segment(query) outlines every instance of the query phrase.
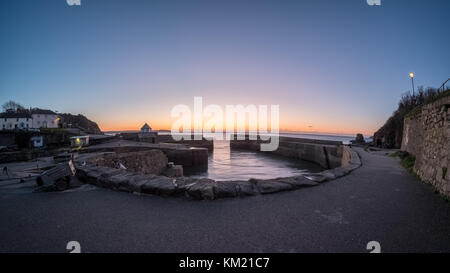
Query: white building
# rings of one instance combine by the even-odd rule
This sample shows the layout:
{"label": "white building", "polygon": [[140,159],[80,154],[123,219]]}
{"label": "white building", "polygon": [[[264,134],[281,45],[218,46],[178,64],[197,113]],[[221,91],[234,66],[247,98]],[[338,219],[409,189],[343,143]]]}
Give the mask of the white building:
{"label": "white building", "polygon": [[60,119],[58,115],[52,111],[43,109],[36,108],[29,110],[24,110],[16,111],[8,110],[4,113],[0,113],[0,130],[21,130],[28,129],[51,128],[58,128]]}
{"label": "white building", "polygon": [[154,143],[156,143],[156,139],[158,135],[158,133],[157,131],[153,131],[151,127],[146,123],[141,127],[139,134],[138,132],[138,137],[139,141],[149,142]]}
{"label": "white building", "polygon": [[28,111],[24,111],[18,112],[6,111],[8,112],[1,113],[0,116],[0,128],[3,130],[26,129],[32,128],[32,117]]}
{"label": "white building", "polygon": [[58,128],[59,126],[59,119],[58,115],[54,112],[50,110],[41,109],[37,108],[33,108],[35,109],[31,109],[32,125],[31,129],[32,128]]}

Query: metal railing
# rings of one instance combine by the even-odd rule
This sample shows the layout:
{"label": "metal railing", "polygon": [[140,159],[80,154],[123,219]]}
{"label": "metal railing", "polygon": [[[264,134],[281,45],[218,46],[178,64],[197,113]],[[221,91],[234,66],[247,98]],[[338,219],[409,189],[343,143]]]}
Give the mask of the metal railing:
{"label": "metal railing", "polygon": [[449,82],[450,80],[450,78],[449,78],[438,88],[438,92],[441,92],[441,88],[443,93],[446,89],[447,91],[446,86],[447,82]]}

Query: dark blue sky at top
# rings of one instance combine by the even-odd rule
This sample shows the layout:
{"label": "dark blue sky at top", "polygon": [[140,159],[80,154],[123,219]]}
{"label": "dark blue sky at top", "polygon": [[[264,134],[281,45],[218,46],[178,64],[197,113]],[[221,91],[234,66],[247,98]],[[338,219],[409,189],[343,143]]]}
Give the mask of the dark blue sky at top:
{"label": "dark blue sky at top", "polygon": [[[66,112],[80,112],[90,115],[106,128],[113,128],[112,118],[120,125],[139,116],[169,115],[171,107],[177,103],[191,104],[194,95],[202,95],[207,103],[280,104],[280,108],[286,115],[298,117],[299,123],[306,125],[312,124],[317,128],[330,128],[330,120],[338,126],[350,118],[354,127],[369,131],[382,124],[394,109],[401,94],[411,89],[408,73],[413,70],[416,74],[416,85],[437,87],[450,76],[450,0],[381,0],[381,7],[368,6],[365,0],[251,1],[204,1],[184,0],[180,1],[82,0],[82,6],[68,6],[65,0],[38,1],[2,0],[0,4],[0,102],[13,99],[26,105],[44,107]],[[343,131],[351,130],[343,125]]]}

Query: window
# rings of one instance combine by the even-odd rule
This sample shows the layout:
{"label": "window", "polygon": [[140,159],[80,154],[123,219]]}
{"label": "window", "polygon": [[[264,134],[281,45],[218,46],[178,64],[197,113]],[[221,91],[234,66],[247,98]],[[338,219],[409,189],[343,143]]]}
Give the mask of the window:
{"label": "window", "polygon": [[5,123],[7,120],[7,118],[4,118]]}
{"label": "window", "polygon": [[19,118],[16,118],[17,123],[19,120]]}

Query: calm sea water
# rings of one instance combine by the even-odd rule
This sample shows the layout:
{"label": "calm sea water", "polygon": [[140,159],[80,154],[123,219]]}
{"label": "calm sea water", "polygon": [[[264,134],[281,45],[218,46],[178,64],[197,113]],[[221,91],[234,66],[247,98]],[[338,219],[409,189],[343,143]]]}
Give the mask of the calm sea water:
{"label": "calm sea water", "polygon": [[244,150],[236,150],[230,151],[229,141],[214,141],[214,151],[210,153],[208,165],[208,170],[193,170],[185,169],[185,175],[198,178],[203,177],[213,179],[217,181],[230,180],[247,180],[251,178],[267,179],[271,178],[292,176],[302,174],[306,172],[318,172],[323,170],[320,166],[306,161],[289,159],[285,157],[267,154],[254,151]]}

